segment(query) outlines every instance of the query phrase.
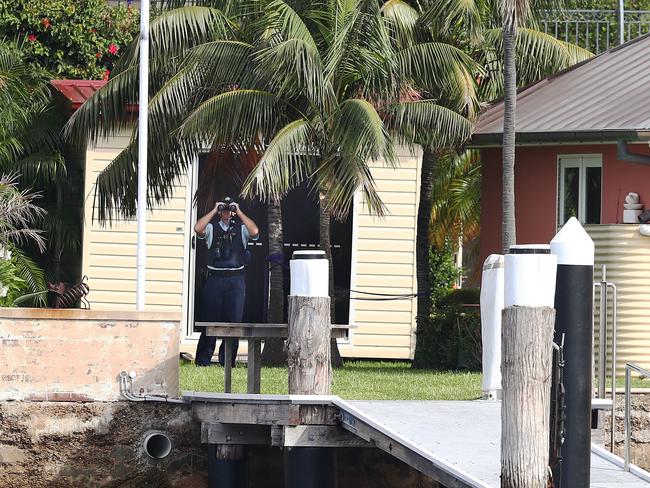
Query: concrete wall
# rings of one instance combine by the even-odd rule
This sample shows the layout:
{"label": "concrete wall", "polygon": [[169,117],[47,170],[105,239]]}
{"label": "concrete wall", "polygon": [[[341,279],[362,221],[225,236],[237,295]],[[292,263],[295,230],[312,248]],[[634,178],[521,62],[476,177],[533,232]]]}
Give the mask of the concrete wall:
{"label": "concrete wall", "polygon": [[[515,208],[518,244],[548,243],[557,231],[558,185],[558,156],[572,154],[601,154],[603,162],[601,224],[614,224],[622,222],[622,214],[624,199],[628,192],[633,191],[639,193],[642,202],[650,209],[650,167],[617,160],[615,144],[587,145],[569,145],[526,147],[517,147],[515,173]],[[482,149],[482,208],[480,256],[480,264],[490,253],[499,253],[501,246],[501,197],[502,191],[501,148]],[[650,148],[644,144],[632,144],[628,147],[635,153],[650,154]]]}
{"label": "concrete wall", "polygon": [[23,399],[61,401],[119,400],[119,375],[121,371],[135,371],[137,375],[134,384],[136,392],[143,388],[146,394],[165,394],[175,397],[179,394],[179,366],[180,314],[147,312],[113,312],[107,311],[1,308],[0,313],[0,400],[19,400]]}

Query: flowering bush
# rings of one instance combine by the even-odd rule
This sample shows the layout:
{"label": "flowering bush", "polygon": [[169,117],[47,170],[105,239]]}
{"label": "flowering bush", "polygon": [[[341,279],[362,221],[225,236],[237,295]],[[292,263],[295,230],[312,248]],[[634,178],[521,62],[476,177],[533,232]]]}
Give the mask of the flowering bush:
{"label": "flowering bush", "polygon": [[107,77],[122,49],[131,43],[139,29],[139,11],[131,6],[108,6],[106,0],[5,0],[0,3],[0,37],[16,40],[23,43],[23,49],[40,64],[56,76],[62,78],[91,79],[101,79]]}

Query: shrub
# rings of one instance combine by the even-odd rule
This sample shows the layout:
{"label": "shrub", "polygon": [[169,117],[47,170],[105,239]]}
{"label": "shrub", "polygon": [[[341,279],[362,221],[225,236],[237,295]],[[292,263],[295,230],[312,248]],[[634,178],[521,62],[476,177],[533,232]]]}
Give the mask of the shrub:
{"label": "shrub", "polygon": [[467,369],[472,371],[481,369],[481,338],[480,315],[478,306],[468,305],[478,305],[480,297],[480,290],[473,288],[454,290],[438,300],[431,317],[429,324],[418,332],[418,347],[422,347],[422,353],[417,367],[447,370],[452,369]]}
{"label": "shrub", "polygon": [[30,57],[53,74],[61,78],[102,79],[108,75],[123,48],[129,45],[138,32],[139,12],[130,6],[108,6],[106,0],[4,0],[0,5],[0,37],[16,39]]}

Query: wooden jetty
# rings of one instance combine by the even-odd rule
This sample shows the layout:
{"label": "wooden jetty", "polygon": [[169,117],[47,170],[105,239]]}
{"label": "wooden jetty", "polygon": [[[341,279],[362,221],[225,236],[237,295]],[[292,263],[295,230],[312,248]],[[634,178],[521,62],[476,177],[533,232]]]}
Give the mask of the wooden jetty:
{"label": "wooden jetty", "polygon": [[[500,488],[500,402],[476,401],[346,401],[334,396],[321,396],[238,394],[183,392],[183,398],[191,403],[193,414],[202,422],[202,442],[206,444],[263,445],[282,447],[375,447],[384,451],[450,488]],[[591,488],[650,488],[650,474],[638,468],[626,473],[619,458],[594,445],[591,456]]]}

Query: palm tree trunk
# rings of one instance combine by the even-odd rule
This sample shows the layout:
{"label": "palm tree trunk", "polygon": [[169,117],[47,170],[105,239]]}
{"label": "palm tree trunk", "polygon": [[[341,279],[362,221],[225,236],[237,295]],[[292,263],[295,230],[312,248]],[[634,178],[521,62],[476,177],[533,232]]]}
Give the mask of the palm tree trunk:
{"label": "palm tree trunk", "polygon": [[[270,274],[269,301],[267,323],[282,323],[284,308],[284,280],[283,229],[281,208],[279,204],[269,204],[267,208],[268,227],[269,263]],[[266,366],[281,366],[286,365],[287,355],[284,345],[284,338],[266,339],[262,357],[262,364]]]}
{"label": "palm tree trunk", "polygon": [[[53,282],[60,282],[62,278],[61,275],[61,263],[63,251],[63,239],[61,233],[61,229],[57,226],[55,231],[56,235],[53,235],[55,243],[54,249],[53,268]],[[64,204],[63,199],[63,187],[61,182],[56,182],[56,200],[57,218],[61,218]]]}
{"label": "palm tree trunk", "polygon": [[[417,298],[416,333],[426,327],[430,321],[431,303],[431,295],[430,265],[429,256],[430,252],[429,235],[429,230],[431,219],[433,183],[437,165],[437,155],[430,149],[425,149],[422,158],[420,193],[417,217],[416,242],[416,265],[417,287],[418,294]],[[422,368],[426,362],[426,358],[421,358],[422,349],[418,347],[417,334],[416,337],[416,346],[412,368]]]}
{"label": "palm tree trunk", "polygon": [[503,36],[504,68],[504,115],[502,157],[503,163],[502,214],[502,254],[508,253],[510,246],[516,244],[515,207],[515,200],[514,185],[515,181],[514,169],[515,165],[516,91],[516,54],[515,49],[516,27],[514,15],[504,20]]}
{"label": "palm tree trunk", "polygon": [[[331,250],[331,216],[330,212],[327,208],[327,195],[325,191],[319,192],[319,233],[320,247],[324,251],[329,264],[329,286],[331,322],[335,324],[335,310],[336,298],[334,292],[334,274]],[[332,368],[343,367],[343,362],[339,351],[336,339],[331,339],[331,356]]]}

